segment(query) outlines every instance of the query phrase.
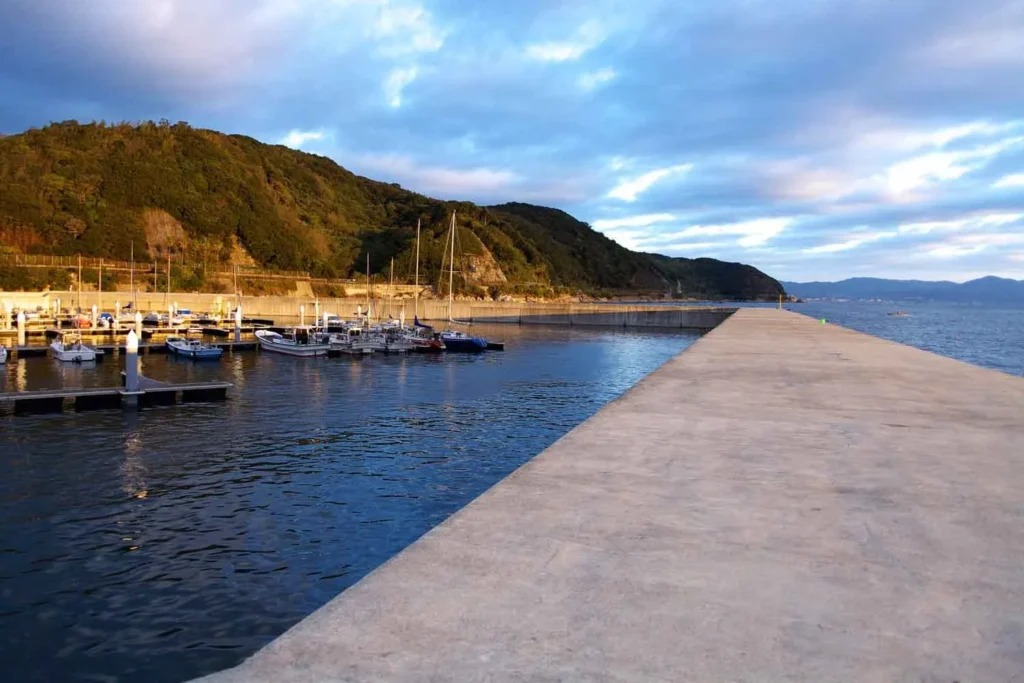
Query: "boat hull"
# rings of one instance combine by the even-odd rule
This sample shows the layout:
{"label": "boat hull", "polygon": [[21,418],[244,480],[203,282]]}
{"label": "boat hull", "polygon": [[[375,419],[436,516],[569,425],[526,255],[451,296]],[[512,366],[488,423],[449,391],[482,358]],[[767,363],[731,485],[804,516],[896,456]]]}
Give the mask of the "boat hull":
{"label": "boat hull", "polygon": [[180,357],[198,360],[215,360],[220,359],[223,353],[223,349],[217,348],[203,348],[199,349],[185,348],[168,341],[165,345],[169,352]]}
{"label": "boat hull", "polygon": [[311,357],[327,355],[330,350],[330,344],[296,344],[285,341],[278,341],[284,339],[278,335],[267,335],[261,330],[256,333],[257,339],[260,345],[261,350],[297,357]]}
{"label": "boat hull", "polygon": [[91,362],[96,360],[96,354],[95,350],[87,348],[77,349],[64,349],[55,344],[50,346],[54,358],[62,362],[72,362],[76,363],[85,362]]}
{"label": "boat hull", "polygon": [[443,338],[444,347],[446,351],[455,352],[481,352],[487,350],[487,341],[477,338],[467,337],[465,338],[450,338],[452,339]]}

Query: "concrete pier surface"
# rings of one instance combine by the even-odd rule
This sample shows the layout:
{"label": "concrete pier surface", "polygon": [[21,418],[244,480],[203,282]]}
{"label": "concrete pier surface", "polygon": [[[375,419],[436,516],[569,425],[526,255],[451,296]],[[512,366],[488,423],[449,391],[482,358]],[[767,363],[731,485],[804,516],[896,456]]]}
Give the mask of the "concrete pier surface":
{"label": "concrete pier surface", "polygon": [[490,490],[235,669],[203,678],[204,683],[323,681],[682,681],[931,682],[1024,681],[1024,381],[782,311],[744,309]]}

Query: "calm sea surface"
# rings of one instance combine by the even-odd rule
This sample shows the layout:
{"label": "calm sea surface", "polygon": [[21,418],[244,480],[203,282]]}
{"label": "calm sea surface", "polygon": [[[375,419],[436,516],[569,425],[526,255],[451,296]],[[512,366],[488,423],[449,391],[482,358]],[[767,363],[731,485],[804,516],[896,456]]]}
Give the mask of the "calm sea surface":
{"label": "calm sea surface", "polygon": [[[0,663],[5,681],[138,681],[174,683],[235,664],[416,539],[697,339],[676,333],[632,332],[505,326],[474,328],[508,344],[505,353],[351,359],[297,359],[247,351],[211,364],[195,364],[160,355],[144,356],[143,373],[156,379],[226,380],[235,384],[228,402],[152,409],[136,414],[117,411],[25,417],[0,416]],[[0,391],[115,384],[123,361],[111,358],[92,367],[63,366],[45,357],[0,365]]]}
{"label": "calm sea surface", "polygon": [[[804,304],[786,305],[792,310],[847,327],[967,362],[1013,374],[1024,376],[1024,301],[1017,304],[963,304],[924,302],[811,301]],[[909,313],[905,318],[887,315],[897,311]]]}

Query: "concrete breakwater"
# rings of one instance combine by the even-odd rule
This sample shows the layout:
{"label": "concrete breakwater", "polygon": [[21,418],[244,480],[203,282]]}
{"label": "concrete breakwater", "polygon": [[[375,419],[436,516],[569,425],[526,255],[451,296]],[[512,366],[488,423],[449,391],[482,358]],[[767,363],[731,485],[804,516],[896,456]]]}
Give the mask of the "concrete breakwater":
{"label": "concrete breakwater", "polygon": [[1019,676],[1024,660],[1024,578],[1018,564],[1024,552],[1024,459],[1024,380],[781,311],[743,308],[727,321],[436,528],[236,668],[201,679],[207,683],[280,683],[306,681],[868,681],[1010,681]]}
{"label": "concrete breakwater", "polygon": [[[733,312],[734,308],[604,303],[526,303],[464,300],[454,302],[451,315],[459,321],[530,324],[580,325],[706,330],[713,329]],[[296,322],[303,306],[306,321],[311,323],[317,310],[345,317],[353,315],[359,306],[365,309],[366,298],[324,298],[268,296],[234,296],[219,294],[173,293],[167,294],[140,293],[137,297],[139,311],[166,311],[173,305],[195,311],[228,311],[239,302],[246,316],[270,318],[286,323]],[[124,305],[131,300],[131,292],[48,292],[44,293],[0,292],[0,308],[7,302],[13,307],[49,309],[58,298],[62,307],[89,310],[94,304],[101,310],[113,310],[116,301]],[[415,306],[413,299],[378,299],[374,304],[376,313],[397,318],[404,314],[407,321],[412,322]],[[419,317],[425,321],[446,321],[448,317],[448,301],[431,299],[419,301]]]}

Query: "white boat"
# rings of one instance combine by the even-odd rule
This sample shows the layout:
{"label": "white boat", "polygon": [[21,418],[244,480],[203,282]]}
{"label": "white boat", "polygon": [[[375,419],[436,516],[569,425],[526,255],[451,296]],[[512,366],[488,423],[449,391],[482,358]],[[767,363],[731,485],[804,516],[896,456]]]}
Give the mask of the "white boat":
{"label": "white boat", "polygon": [[329,340],[330,348],[332,352],[342,353],[349,355],[368,355],[373,353],[377,343],[368,335],[364,335],[362,329],[358,327],[350,327],[343,333],[331,334]]}
{"label": "white boat", "polygon": [[262,350],[295,356],[306,357],[326,355],[331,348],[330,343],[323,341],[321,336],[312,328],[301,326],[295,328],[290,336],[285,336],[270,330],[257,330],[255,334]]}
{"label": "white boat", "polygon": [[6,347],[0,344],[0,365],[5,364],[7,360],[8,356],[8,352]]}
{"label": "white boat", "polygon": [[86,362],[95,361],[97,356],[96,350],[83,344],[80,333],[64,333],[50,345],[54,356],[58,360],[64,362]]}
{"label": "white boat", "polygon": [[223,349],[205,344],[199,340],[191,339],[184,337],[179,337],[173,336],[166,339],[165,344],[168,350],[172,353],[185,357],[199,360],[208,359],[219,359],[222,355]]}

